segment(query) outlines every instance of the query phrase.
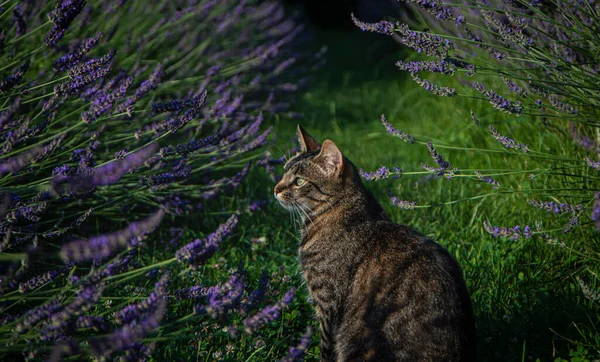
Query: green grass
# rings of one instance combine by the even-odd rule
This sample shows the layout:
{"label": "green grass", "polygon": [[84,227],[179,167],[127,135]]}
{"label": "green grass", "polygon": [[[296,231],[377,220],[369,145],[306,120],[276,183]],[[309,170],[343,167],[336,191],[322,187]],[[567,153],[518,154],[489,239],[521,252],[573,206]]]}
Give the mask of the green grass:
{"label": "green grass", "polygon": [[[569,177],[556,175],[553,168],[563,165],[566,161],[543,158],[541,153],[561,156],[562,148],[572,148],[569,140],[562,134],[528,122],[527,118],[516,119],[504,116],[482,101],[465,97],[450,99],[432,96],[398,72],[387,69],[339,69],[344,44],[333,47],[329,65],[315,78],[320,80],[312,90],[302,95],[299,107],[306,115],[300,122],[317,140],[332,139],[356,166],[371,172],[382,165],[399,166],[407,173],[399,179],[367,184],[396,221],[410,225],[436,240],[455,256],[462,268],[472,297],[477,323],[480,361],[568,359],[570,355],[582,357],[597,356],[600,339],[598,306],[584,297],[574,277],[598,275],[598,238],[586,218],[582,218],[583,226],[560,238],[566,247],[551,245],[540,237],[525,239],[494,238],[482,228],[483,219],[500,226],[531,225],[542,221],[544,230],[562,228],[569,218],[548,214],[527,204],[529,198],[564,200],[566,195],[581,202],[585,199],[576,192],[551,191],[570,181]],[[232,238],[236,240],[219,255],[231,266],[241,262],[251,274],[265,269],[276,279],[291,275],[286,282],[299,288],[296,300],[288,310],[300,311],[294,319],[284,316],[265,342],[282,353],[297,340],[307,324],[316,326],[299,273],[296,251],[298,240],[295,227],[286,211],[273,202],[258,215],[243,221],[241,231]],[[456,178],[428,180],[419,162],[433,163],[423,142],[432,140],[440,153],[463,172]],[[493,123],[501,132],[529,145],[540,157],[507,151],[489,135],[485,127],[475,126],[469,115],[470,108],[474,110],[484,124]],[[273,183],[264,172],[256,171],[249,177],[244,195],[250,199],[271,198]],[[277,142],[270,150],[276,158],[292,147],[296,123],[280,119],[276,124]],[[417,143],[410,145],[386,133],[379,119],[382,112],[395,127],[416,136]],[[473,174],[474,169],[491,174],[504,186],[499,191],[464,175]],[[417,202],[416,210],[401,210],[391,205],[385,190],[391,190],[400,198]],[[251,360],[271,360],[276,355],[268,347],[253,352]],[[306,360],[318,360],[318,331]],[[266,236],[266,244],[254,245],[248,242],[248,238]],[[252,345],[251,340],[244,339],[243,345]],[[531,173],[538,175],[532,180],[527,176]],[[548,177],[541,173],[547,169]]]}

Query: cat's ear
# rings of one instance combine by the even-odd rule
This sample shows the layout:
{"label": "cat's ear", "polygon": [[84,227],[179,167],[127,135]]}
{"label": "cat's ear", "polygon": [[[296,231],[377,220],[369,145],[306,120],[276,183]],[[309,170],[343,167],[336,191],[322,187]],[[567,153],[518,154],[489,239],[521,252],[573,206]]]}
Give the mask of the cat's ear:
{"label": "cat's ear", "polygon": [[337,176],[341,175],[344,170],[344,162],[342,153],[332,140],[327,139],[323,143],[321,150],[318,156],[320,158],[324,161],[327,168],[329,170]]}
{"label": "cat's ear", "polygon": [[302,128],[302,126],[298,125],[297,130],[298,137],[298,141],[300,146],[301,153],[318,151],[322,147],[319,143]]}

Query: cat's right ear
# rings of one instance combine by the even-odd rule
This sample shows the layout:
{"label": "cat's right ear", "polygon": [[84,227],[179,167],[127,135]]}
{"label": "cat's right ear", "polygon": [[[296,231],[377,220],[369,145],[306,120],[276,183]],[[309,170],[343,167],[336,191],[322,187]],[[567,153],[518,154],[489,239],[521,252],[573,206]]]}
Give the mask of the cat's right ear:
{"label": "cat's right ear", "polygon": [[298,141],[300,146],[301,153],[312,152],[320,150],[321,146],[318,142],[303,129],[302,126],[298,125],[297,130],[298,137]]}

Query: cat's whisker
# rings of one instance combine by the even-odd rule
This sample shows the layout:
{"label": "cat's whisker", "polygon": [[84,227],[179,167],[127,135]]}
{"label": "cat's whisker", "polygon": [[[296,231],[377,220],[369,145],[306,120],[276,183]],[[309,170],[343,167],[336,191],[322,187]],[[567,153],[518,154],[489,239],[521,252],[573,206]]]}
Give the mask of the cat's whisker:
{"label": "cat's whisker", "polygon": [[303,212],[306,217],[314,227],[314,223],[312,219],[308,213],[304,210],[303,206],[305,207],[307,206],[303,204],[298,201],[295,201],[294,199],[294,204],[298,206],[298,209]]}

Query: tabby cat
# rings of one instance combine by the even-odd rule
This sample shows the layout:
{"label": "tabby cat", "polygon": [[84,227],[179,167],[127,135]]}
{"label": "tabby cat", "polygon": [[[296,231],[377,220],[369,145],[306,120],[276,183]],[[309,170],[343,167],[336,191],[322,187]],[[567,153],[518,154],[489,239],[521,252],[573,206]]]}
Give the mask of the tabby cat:
{"label": "tabby cat", "polygon": [[275,196],[284,208],[297,212],[302,216],[302,226],[299,256],[305,281],[315,306],[321,330],[320,361],[474,361],[476,357],[475,326],[470,299],[458,264],[443,247],[407,226],[393,223],[372,194],[364,187],[355,166],[343,156],[337,146],[329,139],[321,145],[298,125],[300,151],[285,164],[283,177],[274,189]]}

